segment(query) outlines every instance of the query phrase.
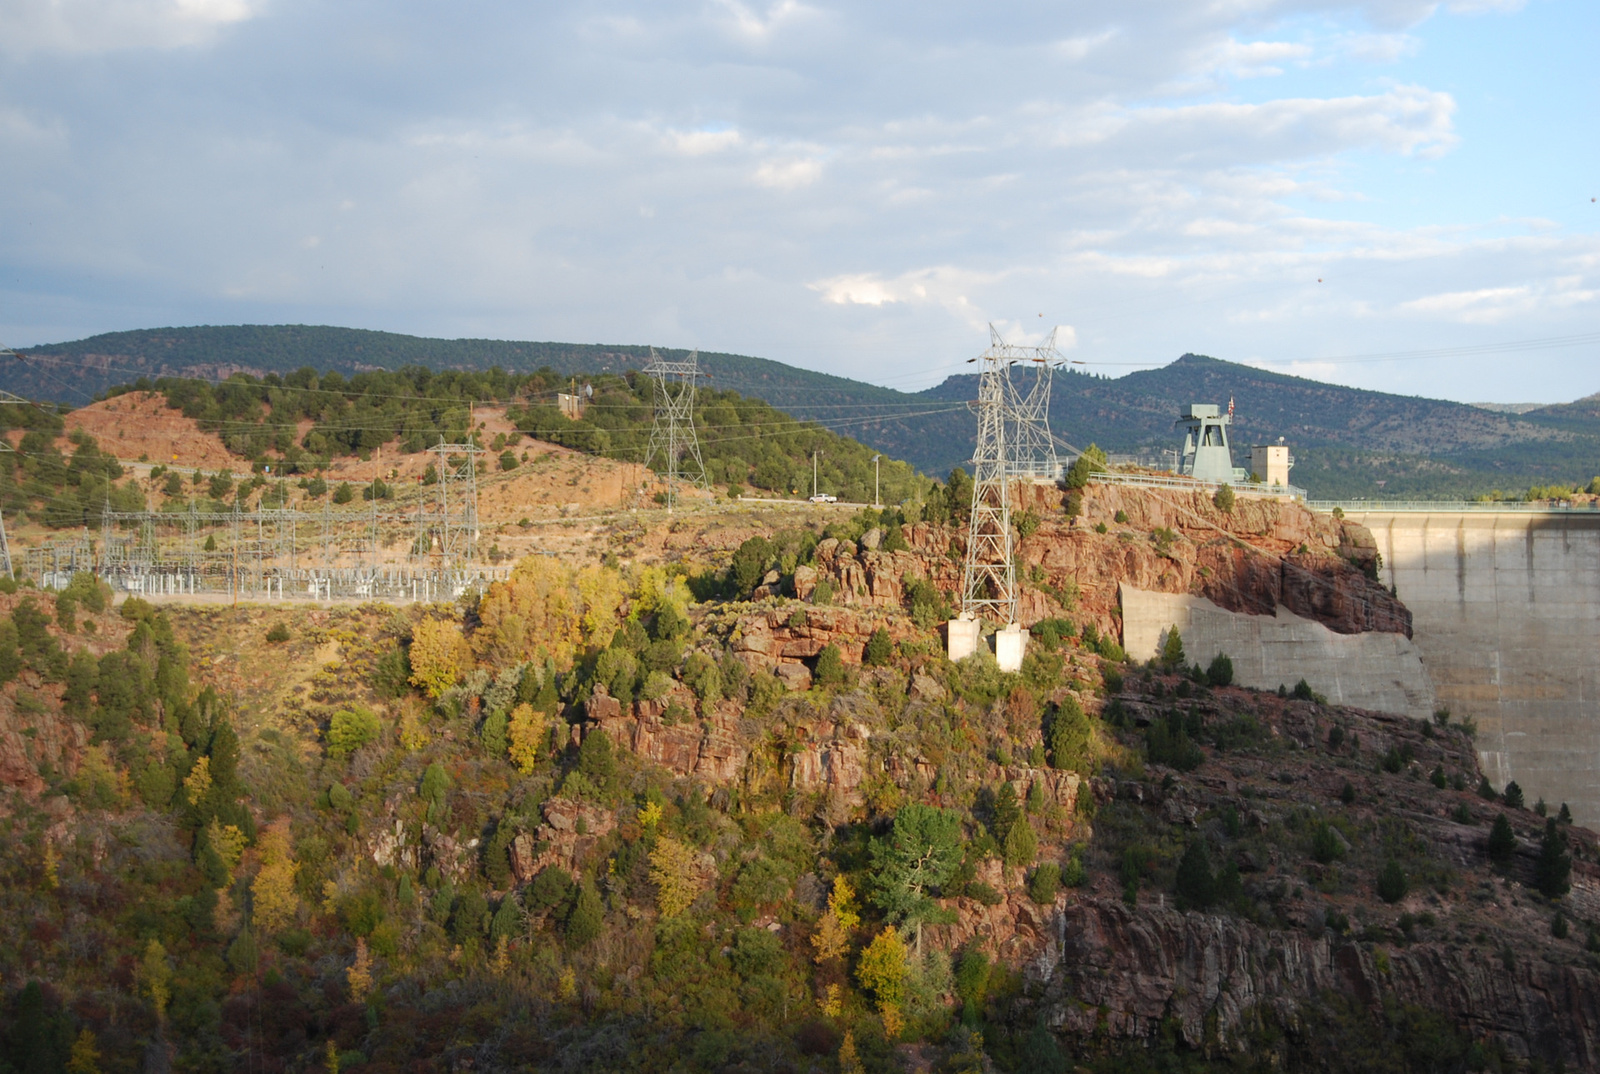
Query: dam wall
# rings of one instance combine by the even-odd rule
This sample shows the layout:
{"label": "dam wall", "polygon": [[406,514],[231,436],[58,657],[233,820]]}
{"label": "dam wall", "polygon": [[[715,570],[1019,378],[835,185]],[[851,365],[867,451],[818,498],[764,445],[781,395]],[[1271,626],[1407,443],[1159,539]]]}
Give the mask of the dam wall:
{"label": "dam wall", "polygon": [[1177,627],[1189,662],[1206,666],[1217,653],[1226,653],[1233,663],[1235,684],[1267,690],[1294,686],[1301,678],[1333,703],[1350,707],[1430,718],[1435,708],[1434,692],[1417,646],[1402,634],[1374,632],[1343,634],[1279,606],[1274,617],[1229,611],[1199,596],[1146,592],[1123,584],[1121,591],[1124,645],[1131,659],[1145,660],[1158,656],[1170,628]]}
{"label": "dam wall", "polygon": [[1413,637],[1439,702],[1457,718],[1471,717],[1478,726],[1477,742],[1484,770],[1497,789],[1516,779],[1530,804],[1542,797],[1553,809],[1567,801],[1579,823],[1600,828],[1600,517],[1591,514],[1469,511],[1376,511],[1348,513],[1347,518],[1369,528],[1383,558],[1381,577],[1413,613]]}

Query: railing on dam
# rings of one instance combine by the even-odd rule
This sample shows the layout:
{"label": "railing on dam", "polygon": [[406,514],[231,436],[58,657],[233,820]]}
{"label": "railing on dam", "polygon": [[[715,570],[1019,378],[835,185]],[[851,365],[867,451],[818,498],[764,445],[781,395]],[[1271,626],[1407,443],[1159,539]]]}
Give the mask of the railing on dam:
{"label": "railing on dam", "polygon": [[1306,500],[1305,505],[1312,510],[1331,512],[1336,509],[1348,513],[1499,513],[1600,516],[1600,502],[1580,504],[1498,501],[1355,500],[1345,501],[1323,500]]}
{"label": "railing on dam", "polygon": [[[1169,475],[1111,471],[1097,471],[1089,474],[1089,481],[1095,483],[1190,491],[1214,492],[1219,488],[1218,484],[1175,475]],[[1294,485],[1268,485],[1252,483],[1243,483],[1231,486],[1237,494],[1282,499],[1304,500],[1307,491]]]}

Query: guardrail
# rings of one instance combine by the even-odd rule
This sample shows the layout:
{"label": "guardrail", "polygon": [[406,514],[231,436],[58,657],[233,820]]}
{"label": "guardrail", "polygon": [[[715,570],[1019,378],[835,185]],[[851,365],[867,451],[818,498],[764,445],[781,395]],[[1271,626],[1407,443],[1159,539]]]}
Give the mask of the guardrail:
{"label": "guardrail", "polygon": [[[1089,475],[1089,481],[1096,483],[1187,491],[1213,492],[1220,487],[1218,483],[1207,482],[1171,475],[1157,475],[1111,471],[1097,471]],[[1307,491],[1296,486],[1270,485],[1244,483],[1229,486],[1239,495],[1284,499],[1304,499]]]}
{"label": "guardrail", "polygon": [[1522,514],[1593,515],[1600,514],[1600,502],[1582,504],[1505,501],[1463,501],[1371,500],[1353,501],[1307,500],[1305,505],[1312,510],[1330,512],[1337,508],[1348,514],[1353,513],[1517,513]]}

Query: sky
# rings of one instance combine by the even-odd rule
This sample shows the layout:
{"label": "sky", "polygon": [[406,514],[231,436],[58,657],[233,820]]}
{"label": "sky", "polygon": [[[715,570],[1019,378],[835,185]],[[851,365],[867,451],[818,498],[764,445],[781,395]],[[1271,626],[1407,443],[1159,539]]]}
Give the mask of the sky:
{"label": "sky", "polygon": [[1054,327],[1058,349],[1084,369],[1115,377],[1193,352],[1349,385],[1468,401],[1561,401],[1600,391],[1600,64],[1600,5],[1591,0],[1081,0],[1047,3],[602,0],[572,3],[250,0],[0,0],[0,344],[25,346],[129,328],[232,323],[334,324],[435,336],[652,344],[751,354],[912,391],[941,381],[989,344],[989,324],[1010,342],[1037,343]]}

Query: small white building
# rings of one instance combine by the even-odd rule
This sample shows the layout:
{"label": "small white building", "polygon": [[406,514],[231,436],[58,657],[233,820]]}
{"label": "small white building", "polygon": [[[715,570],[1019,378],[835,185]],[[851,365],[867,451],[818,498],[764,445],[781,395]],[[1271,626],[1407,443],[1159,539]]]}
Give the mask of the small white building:
{"label": "small white building", "polygon": [[1250,456],[1250,470],[1253,477],[1268,485],[1289,486],[1289,474],[1295,461],[1288,448],[1281,441],[1277,444],[1252,446]]}

